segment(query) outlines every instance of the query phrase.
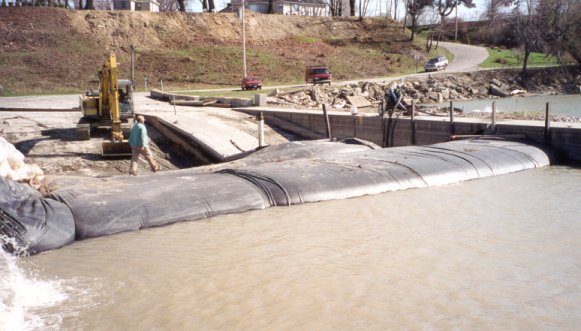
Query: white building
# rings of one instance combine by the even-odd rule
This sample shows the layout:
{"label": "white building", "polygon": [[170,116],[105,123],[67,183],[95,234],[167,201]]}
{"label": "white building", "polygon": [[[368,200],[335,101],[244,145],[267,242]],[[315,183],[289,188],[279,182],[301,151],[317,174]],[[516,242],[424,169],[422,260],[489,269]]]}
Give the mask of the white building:
{"label": "white building", "polygon": [[154,0],[113,0],[113,9],[116,10],[144,11],[159,12],[159,3]]}
{"label": "white building", "polygon": [[[309,16],[329,16],[328,6],[321,0],[274,0],[274,11],[276,14]],[[246,9],[261,13],[268,13],[268,0],[244,0]],[[232,0],[222,12],[236,12],[242,6],[242,0]]]}

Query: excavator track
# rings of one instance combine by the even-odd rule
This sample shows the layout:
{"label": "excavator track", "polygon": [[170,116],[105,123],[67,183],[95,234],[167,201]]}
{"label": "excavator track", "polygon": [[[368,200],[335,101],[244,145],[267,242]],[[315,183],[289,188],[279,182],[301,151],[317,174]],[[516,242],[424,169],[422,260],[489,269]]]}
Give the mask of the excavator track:
{"label": "excavator track", "polygon": [[91,127],[91,123],[78,123],[76,129],[76,136],[78,140],[90,140]]}

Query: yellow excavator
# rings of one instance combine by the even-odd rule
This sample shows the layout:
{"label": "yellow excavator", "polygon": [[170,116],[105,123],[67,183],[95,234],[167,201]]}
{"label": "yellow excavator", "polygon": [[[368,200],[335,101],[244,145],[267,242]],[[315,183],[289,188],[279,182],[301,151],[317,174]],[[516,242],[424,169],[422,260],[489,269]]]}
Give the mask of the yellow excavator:
{"label": "yellow excavator", "polygon": [[77,126],[77,137],[82,140],[90,140],[92,130],[107,128],[106,129],[110,130],[111,136],[110,140],[103,140],[101,147],[101,154],[104,156],[124,156],[131,155],[131,149],[128,142],[124,138],[130,131],[134,119],[133,88],[133,82],[130,80],[118,80],[118,72],[117,63],[115,54],[111,53],[99,74],[99,92],[89,91],[80,97],[80,109],[83,115]]}

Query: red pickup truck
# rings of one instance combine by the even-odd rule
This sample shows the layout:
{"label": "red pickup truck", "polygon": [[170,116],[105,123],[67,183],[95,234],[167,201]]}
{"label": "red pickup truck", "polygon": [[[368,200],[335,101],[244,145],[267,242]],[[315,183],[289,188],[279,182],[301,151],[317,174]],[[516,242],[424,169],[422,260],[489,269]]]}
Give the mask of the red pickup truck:
{"label": "red pickup truck", "polygon": [[252,90],[261,89],[262,87],[262,83],[260,79],[256,77],[244,77],[242,81],[241,82],[241,89],[244,90]]}
{"label": "red pickup truck", "polygon": [[327,84],[331,85],[332,80],[332,76],[329,70],[326,66],[309,66],[306,68],[305,77],[306,83],[319,84]]}

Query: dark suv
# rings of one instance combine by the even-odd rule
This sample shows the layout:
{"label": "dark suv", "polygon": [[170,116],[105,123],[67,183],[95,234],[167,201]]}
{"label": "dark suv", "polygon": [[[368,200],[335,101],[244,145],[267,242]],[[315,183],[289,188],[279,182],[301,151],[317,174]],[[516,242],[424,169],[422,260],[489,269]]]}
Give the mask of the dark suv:
{"label": "dark suv", "polygon": [[305,77],[306,83],[319,84],[327,84],[331,85],[332,78],[331,74],[326,66],[309,66],[306,68]]}

